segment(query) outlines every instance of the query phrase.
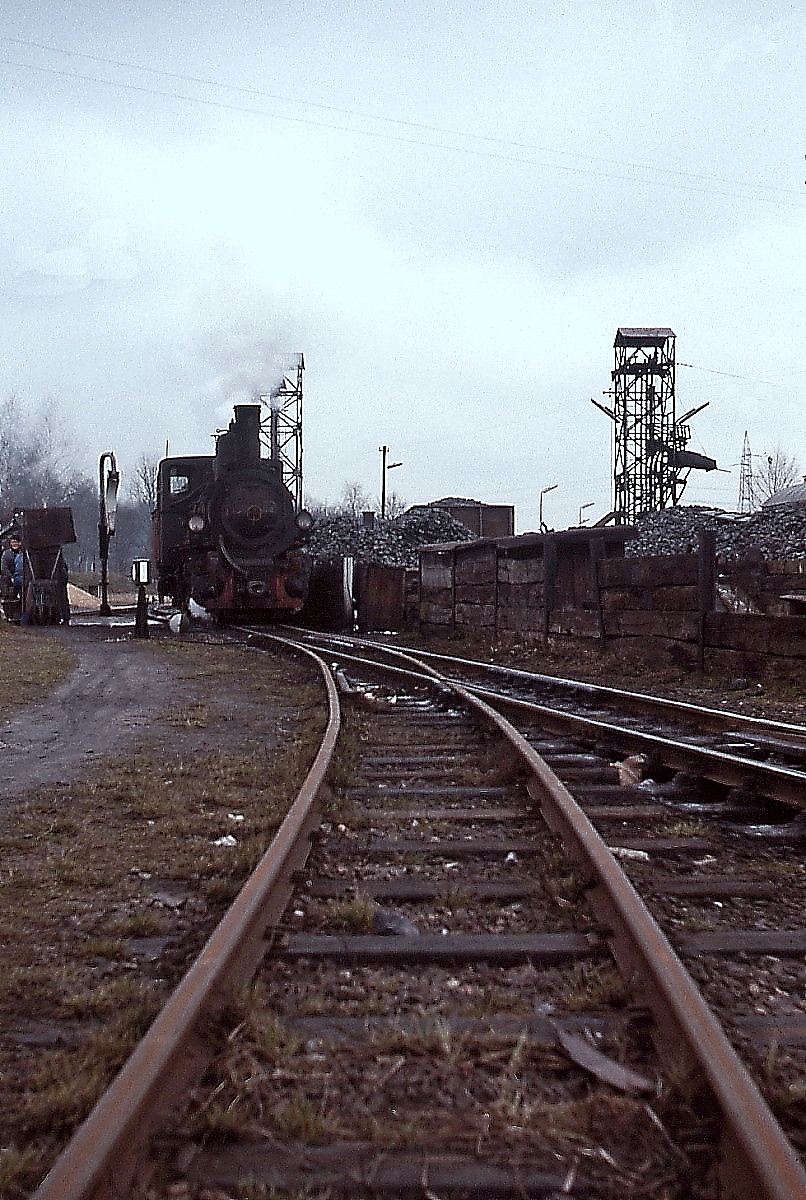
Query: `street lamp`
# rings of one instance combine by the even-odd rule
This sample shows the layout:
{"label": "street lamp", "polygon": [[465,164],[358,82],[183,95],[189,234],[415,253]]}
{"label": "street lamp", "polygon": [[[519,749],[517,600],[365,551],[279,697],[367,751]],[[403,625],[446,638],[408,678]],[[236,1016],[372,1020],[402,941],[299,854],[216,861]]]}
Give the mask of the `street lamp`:
{"label": "street lamp", "polygon": [[383,445],[378,449],[382,456],[381,500],[381,518],[385,518],[386,504],[386,477],[388,471],[403,465],[402,462],[388,462],[389,446]]}
{"label": "street lamp", "polygon": [[582,526],[583,523],[582,516],[583,511],[593,506],[596,502],[589,502],[580,506],[579,510],[578,519],[578,525]]}
{"label": "street lamp", "polygon": [[544,523],[543,518],[543,496],[557,488],[559,484],[553,484],[541,490],[539,496],[539,526],[540,532],[547,532],[547,527]]}
{"label": "street lamp", "polygon": [[147,616],[147,605],[146,586],[150,581],[150,560],[137,559],[132,562],[132,579],[138,588],[134,635],[134,637],[148,639],[149,635]]}
{"label": "street lamp", "polygon": [[111,614],[107,593],[108,579],[108,561],[109,539],[114,535],[117,503],[117,494],[120,478],[114,454],[109,451],[101,455],[99,463],[99,555],[101,563],[101,596],[100,615],[107,616]]}

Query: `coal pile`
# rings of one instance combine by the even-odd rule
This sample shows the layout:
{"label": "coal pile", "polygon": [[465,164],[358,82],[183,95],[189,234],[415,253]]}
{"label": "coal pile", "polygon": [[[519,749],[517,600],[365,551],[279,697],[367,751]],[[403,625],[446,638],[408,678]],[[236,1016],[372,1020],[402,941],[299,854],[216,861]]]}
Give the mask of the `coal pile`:
{"label": "coal pile", "polygon": [[419,507],[390,520],[377,519],[371,528],[366,527],[360,518],[344,515],[320,518],[316,521],[307,547],[317,561],[327,561],[342,557],[353,556],[357,561],[392,566],[417,567],[419,560],[419,547],[424,545],[474,540],[474,534],[442,509]]}
{"label": "coal pile", "polygon": [[631,557],[696,553],[700,530],[709,530],[714,532],[717,557],[729,563],[759,553],[764,560],[792,560],[806,558],[806,506],[785,506],[769,507],[750,514],[741,514],[700,506],[679,506],[639,518],[635,523],[638,532],[636,537],[625,544],[625,554]]}

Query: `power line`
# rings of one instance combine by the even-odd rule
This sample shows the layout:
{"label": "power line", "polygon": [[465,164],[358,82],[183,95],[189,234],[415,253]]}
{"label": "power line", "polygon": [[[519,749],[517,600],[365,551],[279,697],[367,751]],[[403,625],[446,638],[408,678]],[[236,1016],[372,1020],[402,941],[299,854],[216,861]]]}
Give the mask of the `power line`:
{"label": "power line", "polygon": [[677,367],[684,367],[731,378],[743,380],[775,387],[783,387],[786,385],[779,383],[760,379],[743,375],[707,368],[697,366],[693,364],[684,363],[677,361]]}
{"label": "power line", "polygon": [[[433,142],[377,130],[361,129],[238,105],[221,100],[193,96],[56,68],[19,62],[1,57],[0,62],[18,69],[48,74],[164,98],[309,126],[384,140],[578,174],[705,194],[759,201],[779,206],[801,209],[804,204],[749,192],[735,193],[663,179],[618,175],[610,171],[545,161],[470,147]],[[336,114],[495,145],[507,146],[543,154],[554,154],[619,168],[741,188],[777,192],[794,197],[801,193],[778,186],[746,182],[616,160],[391,117],[294,98],[261,90],[178,73],[30,41],[0,36],[1,41],[156,75],[163,78],[207,86],[278,102],[302,105]]]}

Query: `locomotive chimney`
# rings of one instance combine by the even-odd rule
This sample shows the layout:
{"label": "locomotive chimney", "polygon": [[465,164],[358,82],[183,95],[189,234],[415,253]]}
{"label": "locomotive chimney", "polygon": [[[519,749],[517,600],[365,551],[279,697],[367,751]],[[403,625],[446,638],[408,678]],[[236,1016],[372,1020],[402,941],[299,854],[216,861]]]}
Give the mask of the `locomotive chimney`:
{"label": "locomotive chimney", "polygon": [[260,460],[260,405],[246,404],[234,406],[235,417],[230,422],[228,430],[219,436],[216,445],[216,476],[221,471],[235,465],[243,466]]}

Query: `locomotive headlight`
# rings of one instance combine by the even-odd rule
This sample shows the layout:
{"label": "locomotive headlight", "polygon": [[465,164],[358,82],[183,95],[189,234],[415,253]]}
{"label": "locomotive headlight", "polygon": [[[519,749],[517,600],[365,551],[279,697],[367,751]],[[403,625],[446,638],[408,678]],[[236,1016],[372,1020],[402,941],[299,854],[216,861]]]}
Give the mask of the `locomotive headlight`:
{"label": "locomotive headlight", "polygon": [[296,517],[296,523],[299,530],[305,532],[311,529],[314,522],[312,515],[306,509],[301,509]]}
{"label": "locomotive headlight", "polygon": [[204,528],[205,522],[203,517],[197,513],[190,516],[187,524],[190,531],[194,533],[200,533]]}

